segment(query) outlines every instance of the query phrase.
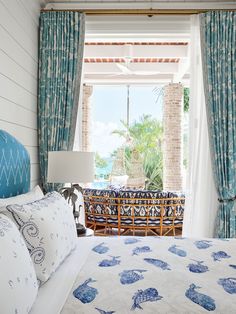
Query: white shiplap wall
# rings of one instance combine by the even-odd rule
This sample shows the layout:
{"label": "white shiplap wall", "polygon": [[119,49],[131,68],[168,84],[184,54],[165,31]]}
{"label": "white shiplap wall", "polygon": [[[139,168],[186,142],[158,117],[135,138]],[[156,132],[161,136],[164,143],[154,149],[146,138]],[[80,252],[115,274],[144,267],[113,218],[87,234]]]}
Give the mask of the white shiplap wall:
{"label": "white shiplap wall", "polygon": [[26,147],[30,154],[31,160],[31,186],[37,185],[39,179],[38,150],[37,127],[37,82],[38,60],[38,26],[41,0],[0,0],[0,129],[5,130],[17,138]]}

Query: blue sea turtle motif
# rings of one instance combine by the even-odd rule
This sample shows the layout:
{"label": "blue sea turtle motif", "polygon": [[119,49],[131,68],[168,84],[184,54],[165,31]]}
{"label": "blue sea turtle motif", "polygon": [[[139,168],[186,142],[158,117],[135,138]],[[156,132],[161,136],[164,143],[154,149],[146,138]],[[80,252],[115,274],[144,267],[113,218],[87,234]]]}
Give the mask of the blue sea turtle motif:
{"label": "blue sea turtle motif", "polygon": [[209,311],[214,311],[215,309],[216,308],[214,299],[204,294],[198,292],[194,289],[198,289],[202,288],[195,285],[196,284],[191,284],[189,288],[189,289],[186,290],[185,295],[185,296],[193,302],[199,305],[205,309]]}
{"label": "blue sea turtle motif", "polygon": [[74,297],[78,299],[83,303],[89,303],[93,301],[98,293],[98,290],[95,288],[88,286],[89,283],[97,282],[91,278],[89,278],[81,285],[76,288],[73,292]]}
{"label": "blue sea turtle motif", "polygon": [[184,250],[180,249],[177,248],[177,245],[172,245],[172,246],[168,248],[168,252],[169,251],[172,253],[177,255],[181,257],[186,257],[187,254]]}
{"label": "blue sea turtle motif", "polygon": [[116,312],[114,311],[105,311],[96,307],[95,309],[98,311],[99,311],[100,314],[112,314]]}
{"label": "blue sea turtle motif", "polygon": [[106,244],[103,242],[93,248],[92,250],[97,253],[99,254],[103,254],[107,252],[108,252],[109,248],[103,244]]}
{"label": "blue sea turtle motif", "polygon": [[236,269],[236,265],[230,264],[229,266],[233,268],[234,269]]}
{"label": "blue sea turtle motif", "polygon": [[206,249],[212,246],[212,241],[204,240],[198,240],[200,241],[195,241],[194,243],[197,248],[200,249]]}
{"label": "blue sea turtle motif", "polygon": [[105,259],[100,262],[98,266],[103,267],[110,267],[114,266],[119,265],[121,261],[117,259],[121,258],[119,257],[121,256],[109,256],[113,259],[107,260],[109,259]]}
{"label": "blue sea turtle motif", "polygon": [[195,261],[197,264],[192,263],[187,266],[190,269],[188,270],[194,273],[204,273],[210,270],[208,268],[206,265],[201,265],[205,262],[203,261]]}
{"label": "blue sea turtle motif", "polygon": [[147,302],[152,302],[157,301],[162,299],[162,296],[159,295],[157,289],[153,288],[149,288],[144,290],[139,289],[134,295],[132,298],[133,302],[133,306],[132,306],[131,310],[135,310],[137,308],[141,309],[143,308],[139,305],[142,303]]}
{"label": "blue sea turtle motif", "polygon": [[144,258],[144,261],[148,262],[150,264],[155,265],[153,266],[159,267],[164,270],[171,270],[171,269],[168,263],[167,263],[163,261],[158,259],[148,258]]}
{"label": "blue sea turtle motif", "polygon": [[140,242],[140,240],[136,238],[126,238],[124,242],[126,245],[129,244],[133,244],[139,242]]}
{"label": "blue sea turtle motif", "polygon": [[135,247],[137,248],[133,249],[133,254],[131,255],[138,255],[140,253],[145,253],[150,252],[152,251],[149,246],[145,246],[141,247]]}
{"label": "blue sea turtle motif", "polygon": [[121,284],[125,285],[127,284],[131,284],[138,281],[143,279],[145,277],[141,274],[144,272],[146,272],[146,270],[134,269],[132,270],[124,270],[123,272],[119,273],[120,279]]}
{"label": "blue sea turtle motif", "polygon": [[223,285],[222,286],[227,293],[232,294],[236,294],[236,278],[221,278],[223,279],[219,279],[218,282],[219,285]]}
{"label": "blue sea turtle motif", "polygon": [[229,256],[226,252],[222,251],[217,251],[219,252],[214,252],[210,255],[213,257],[214,261],[220,261],[222,259],[229,258],[232,256]]}

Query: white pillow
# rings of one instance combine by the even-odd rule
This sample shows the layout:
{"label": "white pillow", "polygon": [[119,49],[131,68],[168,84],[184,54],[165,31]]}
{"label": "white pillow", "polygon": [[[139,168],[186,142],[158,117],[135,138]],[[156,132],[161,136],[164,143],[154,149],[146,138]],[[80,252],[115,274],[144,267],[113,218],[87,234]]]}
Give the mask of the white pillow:
{"label": "white pillow", "polygon": [[6,214],[15,222],[25,241],[34,264],[37,277],[40,285],[46,281],[47,281],[50,276],[75,247],[77,238],[75,222],[74,220],[72,207],[68,205],[67,201],[57,192],[48,193],[43,199],[31,203],[19,205],[8,205],[6,208]]}
{"label": "white pillow", "polygon": [[125,185],[127,185],[127,181],[129,177],[128,175],[124,175],[122,176],[111,176],[111,181],[109,182],[113,185],[127,186]]}
{"label": "white pillow", "polygon": [[35,201],[40,199],[44,197],[44,195],[40,187],[37,184],[37,186],[30,191],[30,192],[19,195],[13,197],[7,198],[0,198],[0,207],[6,206],[12,204],[23,204]]}
{"label": "white pillow", "polygon": [[37,296],[38,288],[37,280],[33,264],[24,241],[21,235],[14,224],[9,218],[2,214],[0,214],[0,279],[0,297],[1,301],[0,308],[0,313],[15,314],[24,314],[29,312]]}

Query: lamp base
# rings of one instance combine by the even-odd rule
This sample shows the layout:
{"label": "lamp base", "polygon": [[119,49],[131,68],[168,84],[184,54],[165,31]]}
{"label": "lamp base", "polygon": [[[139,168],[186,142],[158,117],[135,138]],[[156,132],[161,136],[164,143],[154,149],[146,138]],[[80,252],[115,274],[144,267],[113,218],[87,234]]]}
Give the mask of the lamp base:
{"label": "lamp base", "polygon": [[78,223],[76,223],[76,228],[78,236],[79,235],[86,233],[86,229],[82,224]]}

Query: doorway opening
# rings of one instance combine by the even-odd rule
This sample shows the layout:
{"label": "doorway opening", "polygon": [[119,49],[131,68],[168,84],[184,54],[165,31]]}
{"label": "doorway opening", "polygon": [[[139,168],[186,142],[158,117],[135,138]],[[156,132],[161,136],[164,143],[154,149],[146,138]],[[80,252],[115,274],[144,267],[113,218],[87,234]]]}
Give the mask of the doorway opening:
{"label": "doorway opening", "polygon": [[187,164],[189,77],[189,55],[190,21],[189,16],[154,16],[150,18],[143,16],[114,16],[94,17],[88,17],[84,59],[84,92],[82,108],[82,125],[81,146],[82,150],[92,150],[96,152],[96,180],[95,185],[102,187],[114,185],[136,188],[159,190],[185,191],[185,175]]}

